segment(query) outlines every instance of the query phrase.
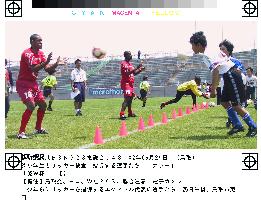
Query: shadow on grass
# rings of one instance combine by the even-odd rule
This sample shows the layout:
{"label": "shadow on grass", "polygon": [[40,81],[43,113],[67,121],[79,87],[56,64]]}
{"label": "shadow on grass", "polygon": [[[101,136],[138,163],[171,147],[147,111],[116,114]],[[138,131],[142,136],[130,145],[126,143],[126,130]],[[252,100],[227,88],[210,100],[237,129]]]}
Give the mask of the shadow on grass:
{"label": "shadow on grass", "polygon": [[211,129],[212,131],[212,129],[225,130],[229,131],[229,129],[228,129],[224,126],[216,126],[218,127],[206,126],[207,127],[204,126],[203,128]]}
{"label": "shadow on grass", "polygon": [[[118,117],[111,117],[107,119],[114,120],[116,120],[114,119],[121,121],[125,121],[123,120],[122,120]],[[128,120],[128,118],[124,119],[127,120]]]}
{"label": "shadow on grass", "polygon": [[[15,135],[7,135],[7,138],[10,139],[17,139],[17,134],[13,134]],[[32,133],[30,134],[26,134],[27,137],[30,138],[36,135],[37,134]]]}
{"label": "shadow on grass", "polygon": [[214,118],[219,119],[227,119],[229,117],[225,116],[209,116],[209,118],[213,118],[216,119]]}
{"label": "shadow on grass", "polygon": [[75,116],[75,114],[68,114],[63,116],[68,117],[74,116],[77,117],[82,117],[80,116]]}

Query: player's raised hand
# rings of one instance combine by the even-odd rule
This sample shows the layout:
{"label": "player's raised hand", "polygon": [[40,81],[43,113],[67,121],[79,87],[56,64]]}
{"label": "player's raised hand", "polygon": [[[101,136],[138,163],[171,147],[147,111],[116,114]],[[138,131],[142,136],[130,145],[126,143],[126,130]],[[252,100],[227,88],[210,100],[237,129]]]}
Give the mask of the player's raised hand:
{"label": "player's raised hand", "polygon": [[56,64],[59,65],[63,64],[60,58],[60,55],[57,59]]}
{"label": "player's raised hand", "polygon": [[52,51],[50,54],[49,52],[46,63],[49,64],[52,59]]}

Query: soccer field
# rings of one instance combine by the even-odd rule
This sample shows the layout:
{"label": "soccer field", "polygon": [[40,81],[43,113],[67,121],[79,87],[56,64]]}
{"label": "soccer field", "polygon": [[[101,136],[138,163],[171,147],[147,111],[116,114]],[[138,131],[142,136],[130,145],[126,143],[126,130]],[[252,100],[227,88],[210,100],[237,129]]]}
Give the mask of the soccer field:
{"label": "soccer field", "polygon": [[[141,107],[142,102],[138,100],[133,101],[133,109],[136,114],[143,117],[146,126],[147,126],[149,115],[153,115],[154,121],[157,125],[149,129],[142,131],[137,131],[139,118],[127,118],[126,123],[129,135],[125,137],[118,137],[120,128],[122,121],[118,119],[122,100],[118,98],[108,99],[87,99],[83,106],[83,116],[75,116],[73,105],[73,101],[67,100],[54,100],[52,112],[47,111],[44,119],[43,126],[50,134],[44,135],[33,135],[36,118],[36,112],[35,110],[27,126],[27,134],[31,137],[28,139],[17,139],[16,135],[19,129],[21,116],[26,107],[20,102],[11,102],[11,108],[6,121],[6,132],[7,136],[6,145],[6,149],[61,149],[87,147],[93,143],[95,129],[97,125],[101,128],[103,139],[107,142],[101,145],[90,146],[91,148],[100,149],[201,149],[207,149],[211,148],[222,149],[255,149],[257,146],[257,137],[249,138],[245,137],[247,130],[247,125],[243,122],[246,131],[232,136],[227,135],[228,130],[225,126],[226,118],[226,111],[220,106],[212,107],[187,115],[185,113],[187,105],[191,107],[192,101],[191,97],[185,97],[177,104],[173,104],[166,107],[161,111],[159,107],[160,103],[171,98],[149,98],[145,108]],[[180,106],[183,110],[184,116],[171,121],[171,114],[174,108],[177,113]],[[256,122],[257,116],[256,111],[252,104],[247,108]],[[169,119],[168,124],[161,124],[162,112],[166,112]],[[198,98],[198,103],[205,99]]]}

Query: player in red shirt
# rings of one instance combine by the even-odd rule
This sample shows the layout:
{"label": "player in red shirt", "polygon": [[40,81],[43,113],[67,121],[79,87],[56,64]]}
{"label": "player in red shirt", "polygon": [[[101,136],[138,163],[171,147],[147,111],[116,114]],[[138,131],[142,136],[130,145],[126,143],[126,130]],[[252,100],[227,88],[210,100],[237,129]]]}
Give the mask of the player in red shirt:
{"label": "player in red shirt", "polygon": [[133,98],[135,96],[134,89],[134,76],[145,70],[145,67],[141,64],[139,64],[137,68],[134,68],[132,64],[129,62],[132,60],[132,56],[130,51],[126,51],[125,50],[124,55],[125,60],[121,62],[121,77],[122,75],[121,82],[121,89],[123,90],[124,94],[124,101],[122,104],[121,110],[120,113],[120,119],[125,121],[126,117],[124,113],[126,108],[128,107],[128,117],[136,117],[136,116],[133,112],[131,107]]}
{"label": "player in red shirt", "polygon": [[23,51],[21,56],[20,67],[18,78],[16,82],[16,86],[17,92],[23,102],[26,106],[26,109],[22,116],[21,124],[17,138],[22,139],[28,138],[25,133],[27,124],[37,104],[40,107],[37,111],[37,119],[35,129],[35,134],[47,134],[47,131],[41,127],[45,112],[47,106],[42,92],[39,88],[38,84],[36,80],[39,72],[42,68],[46,71],[53,70],[57,67],[60,60],[59,56],[55,64],[49,65],[49,64],[52,59],[52,53],[48,54],[47,60],[44,54],[40,49],[42,49],[42,38],[38,34],[34,34],[30,36],[30,41],[31,47]]}

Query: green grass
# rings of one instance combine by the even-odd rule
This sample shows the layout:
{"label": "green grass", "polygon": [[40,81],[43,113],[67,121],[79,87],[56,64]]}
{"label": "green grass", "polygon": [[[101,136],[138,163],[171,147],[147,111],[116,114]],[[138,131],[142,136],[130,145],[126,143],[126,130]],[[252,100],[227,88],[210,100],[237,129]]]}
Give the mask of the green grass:
{"label": "green grass", "polygon": [[[83,116],[76,117],[74,112],[73,101],[65,100],[56,100],[53,105],[54,111],[50,112],[47,111],[44,119],[43,126],[49,133],[48,135],[32,135],[34,129],[36,118],[36,112],[35,110],[27,126],[27,134],[31,136],[30,139],[17,140],[16,135],[19,129],[21,116],[26,107],[20,102],[11,102],[11,107],[6,124],[6,131],[8,139],[6,141],[6,148],[11,149],[29,149],[33,148],[40,149],[57,149],[78,148],[84,145],[92,143],[96,126],[100,125],[104,139],[118,135],[121,122],[118,117],[122,99],[95,99],[91,100],[87,99],[82,110]],[[226,116],[226,111],[220,106],[216,107],[194,113],[171,121],[167,124],[153,127],[142,132],[136,132],[125,137],[99,145],[92,147],[96,149],[128,149],[132,148],[143,149],[220,149],[255,149],[257,146],[257,139],[245,137],[246,131],[232,136],[227,135],[227,128],[225,128]],[[159,104],[169,98],[150,98],[145,108],[141,108],[141,101],[135,100],[133,103],[133,108],[136,114],[143,117],[146,125],[147,125],[149,114],[153,114],[154,122],[161,122],[162,112],[166,112],[169,118],[171,117],[171,112],[174,108],[178,111],[178,107],[182,107],[184,113],[186,106],[191,106],[192,101],[190,97],[182,99],[179,103],[167,106],[163,111],[159,109]],[[128,118],[126,121],[128,131],[137,130],[139,118],[136,118]],[[256,111],[251,104],[248,108],[248,110],[256,122]],[[199,98],[199,103],[204,99]]]}

